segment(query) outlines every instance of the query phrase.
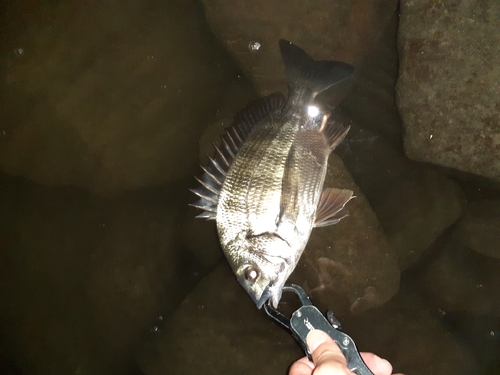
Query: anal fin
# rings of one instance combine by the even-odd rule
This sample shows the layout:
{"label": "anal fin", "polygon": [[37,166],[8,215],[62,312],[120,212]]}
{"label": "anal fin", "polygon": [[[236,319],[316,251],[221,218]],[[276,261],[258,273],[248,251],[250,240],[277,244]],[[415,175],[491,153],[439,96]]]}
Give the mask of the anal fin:
{"label": "anal fin", "polygon": [[316,216],[314,227],[322,227],[338,223],[342,219],[346,217],[349,213],[344,208],[348,201],[353,198],[353,191],[347,189],[325,188],[322,193],[317,207]]}

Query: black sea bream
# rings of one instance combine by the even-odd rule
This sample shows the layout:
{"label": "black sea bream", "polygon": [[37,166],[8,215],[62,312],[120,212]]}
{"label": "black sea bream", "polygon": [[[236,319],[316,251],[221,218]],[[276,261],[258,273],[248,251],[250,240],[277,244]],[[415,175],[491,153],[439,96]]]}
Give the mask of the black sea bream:
{"label": "black sea bream", "polygon": [[343,208],[353,195],[351,190],[331,188],[323,188],[329,154],[343,139],[349,130],[338,123],[329,120],[329,115],[313,102],[317,94],[345,79],[353,73],[353,67],[346,63],[333,61],[315,61],[296,45],[281,39],[279,45],[285,65],[289,89],[288,100],[280,93],[271,95],[252,105],[236,117],[234,123],[222,137],[222,145],[216,149],[216,156],[205,169],[205,173],[200,180],[201,186],[193,192],[202,198],[193,205],[205,211],[197,217],[215,219],[222,248],[238,280],[259,308],[269,299],[274,307],[278,305],[284,284],[296,266],[309,238],[313,228],[333,224],[345,217],[347,213]]}

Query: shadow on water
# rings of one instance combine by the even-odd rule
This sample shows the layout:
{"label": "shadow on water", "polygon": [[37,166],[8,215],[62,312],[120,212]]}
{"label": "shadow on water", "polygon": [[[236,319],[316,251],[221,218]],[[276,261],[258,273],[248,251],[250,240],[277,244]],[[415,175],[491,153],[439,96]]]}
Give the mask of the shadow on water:
{"label": "shadow on water", "polygon": [[[193,220],[196,211],[186,205],[196,199],[187,189],[194,187],[200,155],[235,112],[257,93],[209,30],[201,3],[152,1],[122,4],[36,2],[0,3],[0,72],[0,304],[0,373],[8,375],[35,374],[152,374],[168,372],[170,362],[199,361],[200,370],[212,363],[228,369],[227,373],[255,373],[254,362],[273,363],[283,369],[302,354],[289,335],[272,325],[251,303],[232,276],[219,247],[213,223]],[[486,312],[498,278],[490,275],[499,265],[485,256],[472,253],[452,235],[452,225],[414,261],[412,257],[398,259],[403,267],[399,292],[386,304],[354,316],[342,316],[345,331],[355,338],[359,347],[381,354],[409,373],[426,373],[415,356],[432,358],[428,361],[438,369],[441,362],[456,361],[448,368],[460,368],[464,357],[463,373],[476,368],[483,375],[499,373],[500,319]],[[376,50],[370,64],[363,65],[342,110],[354,123],[351,136],[338,151],[388,234],[397,232],[401,218],[384,209],[390,202],[377,174],[388,172],[388,165],[363,169],[358,165],[372,159],[369,153],[360,156],[357,147],[366,148],[366,139],[378,139],[370,144],[389,150],[379,160],[392,160],[393,179],[445,176],[456,181],[468,202],[500,198],[500,193],[482,179],[403,160],[400,121],[395,110],[393,88],[397,73],[396,14],[393,21],[383,36],[387,49]],[[481,277],[484,293],[469,300],[478,309],[453,310],[457,305],[432,288],[433,282],[444,281],[434,271],[439,260],[461,259],[449,273],[455,277],[463,269],[463,283]],[[185,353],[191,345],[205,353],[196,358]],[[407,246],[394,235],[388,239],[392,246]],[[425,348],[434,340],[438,345],[431,356]],[[405,206],[418,211],[419,202]]]}

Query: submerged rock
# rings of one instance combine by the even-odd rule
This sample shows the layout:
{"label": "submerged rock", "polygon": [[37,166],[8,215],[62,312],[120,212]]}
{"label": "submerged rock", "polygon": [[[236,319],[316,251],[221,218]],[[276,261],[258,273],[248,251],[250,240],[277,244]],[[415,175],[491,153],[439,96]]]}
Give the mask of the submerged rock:
{"label": "submerged rock", "polygon": [[445,375],[458,375],[479,374],[480,365],[469,347],[442,322],[439,311],[430,309],[421,297],[406,289],[402,288],[396,297],[383,306],[365,313],[355,318],[345,318],[341,320],[343,329],[355,340],[357,345],[360,350],[373,352],[390,361],[394,368],[394,372],[400,372],[405,374],[422,375],[436,374]]}
{"label": "submerged rock", "polygon": [[200,269],[183,246],[178,229],[180,216],[178,208],[164,197],[178,196],[180,192],[167,189],[130,194],[113,199],[100,198],[74,187],[47,187],[0,174],[0,271],[0,336],[5,340],[1,345],[2,354],[23,374],[128,374],[133,365],[132,354],[159,315],[171,313],[197,281]]}
{"label": "submerged rock", "polygon": [[395,105],[395,95],[394,88],[398,72],[398,54],[396,41],[399,16],[399,12],[394,12],[379,40],[368,48],[364,60],[357,65],[351,88],[340,105],[342,111],[349,119],[374,133],[378,134],[390,143],[394,147],[402,147],[402,129],[399,114]]}
{"label": "submerged rock", "polygon": [[213,119],[218,105],[231,81],[237,80],[238,72],[227,54],[213,37],[205,22],[201,5],[193,1],[169,2],[146,1],[126,5],[96,2],[52,5],[48,3],[31,3],[29,12],[22,3],[2,4],[2,22],[4,34],[1,50],[3,58],[0,63],[6,78],[0,91],[0,167],[6,172],[49,185],[75,185],[88,188],[95,192],[106,193],[158,185],[190,176],[195,173],[198,162],[197,142],[202,131]]}
{"label": "submerged rock", "polygon": [[359,67],[351,89],[341,104],[341,108],[346,117],[345,124],[352,122],[351,130],[345,141],[338,147],[337,151],[375,212],[397,256],[401,269],[404,270],[419,260],[421,255],[443,232],[459,218],[465,203],[460,186],[439,171],[424,164],[412,161],[405,156],[402,145],[402,129],[395,101],[394,86],[397,78],[398,60],[396,46],[397,14],[395,14],[380,40],[370,51],[365,60]]}
{"label": "submerged rock", "polygon": [[456,312],[465,311],[470,313],[494,316],[500,316],[500,272],[500,259],[496,259],[479,254],[454,241],[450,241],[444,245],[438,258],[431,263],[425,274],[425,284],[427,292],[437,306],[442,310]]}
{"label": "submerged rock", "polygon": [[350,214],[337,224],[327,227],[313,229],[310,239],[299,263],[289,281],[303,286],[321,308],[327,309],[330,305],[340,314],[358,314],[366,310],[379,306],[391,298],[398,291],[400,271],[396,254],[390,245],[377,218],[364,195],[356,185],[338,156],[332,154],[329,161],[329,167],[324,187],[333,187],[353,190],[356,197],[345,205]]}
{"label": "submerged rock", "polygon": [[213,0],[203,0],[205,12],[210,27],[216,36],[233,56],[248,77],[252,77],[258,92],[263,95],[278,91],[284,92],[286,88],[284,77],[284,69],[277,44],[280,37],[289,40],[302,48],[315,59],[344,61],[355,65],[362,60],[370,46],[378,39],[397,6],[397,1],[389,0],[346,2],[333,2],[326,0],[307,2],[296,0],[286,2],[275,0],[257,2],[250,0],[235,1]]}
{"label": "submerged rock", "polygon": [[399,34],[400,70],[397,88],[398,105],[405,129],[405,151],[410,158],[481,175],[500,182],[500,100],[500,76],[498,31],[500,3],[493,0],[480,2],[423,0],[401,2],[401,13]]}
{"label": "submerged rock", "polygon": [[262,310],[258,310],[237,281],[228,265],[225,263],[217,268],[207,277],[200,282],[156,333],[150,337],[139,360],[141,371],[146,375],[167,374],[252,374],[273,375],[283,373],[293,361],[303,356],[303,352],[288,333],[269,319]]}
{"label": "submerged rock", "polygon": [[[175,312],[156,333],[152,334],[139,357],[140,369],[145,375],[174,374],[258,374],[269,375],[284,374],[291,363],[304,355],[290,334],[276,324],[262,311],[258,310],[236,280],[229,267],[224,263],[201,281]],[[404,292],[384,306],[366,312],[360,316],[347,318],[337,314],[336,305],[332,303],[328,308],[333,309],[343,326],[343,331],[352,336],[360,351],[371,351],[388,359],[394,365],[394,372],[422,375],[432,373],[447,375],[465,375],[478,373],[478,366],[471,352],[440,323],[438,314],[432,314],[418,296]],[[297,301],[291,300],[279,307],[284,311],[287,307],[291,311],[298,308]],[[315,305],[317,299],[311,298]]]}
{"label": "submerged rock", "polygon": [[208,220],[195,218],[196,215],[199,214],[199,210],[192,208],[186,210],[182,223],[183,227],[183,237],[187,247],[197,258],[203,266],[211,268],[215,266],[223,257],[223,252],[220,246],[219,240],[215,223],[213,220]]}
{"label": "submerged rock", "polygon": [[465,203],[464,196],[459,185],[454,181],[444,176],[441,172],[423,164],[409,160],[401,150],[376,133],[354,123],[347,139],[339,146],[338,151],[359,187],[366,196],[377,216],[397,256],[402,271],[418,261],[421,255],[439,236],[459,218]]}
{"label": "submerged rock", "polygon": [[464,245],[482,254],[496,258],[500,258],[500,200],[487,200],[483,201],[476,201],[469,204],[463,216],[459,222],[453,233],[454,237]]}

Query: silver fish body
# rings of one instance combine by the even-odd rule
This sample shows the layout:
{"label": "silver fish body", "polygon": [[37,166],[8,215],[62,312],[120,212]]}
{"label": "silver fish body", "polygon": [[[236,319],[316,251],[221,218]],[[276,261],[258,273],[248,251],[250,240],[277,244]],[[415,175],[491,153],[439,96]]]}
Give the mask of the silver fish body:
{"label": "silver fish body", "polygon": [[202,188],[194,191],[202,198],[195,206],[206,210],[200,217],[215,218],[222,248],[238,280],[259,308],[269,299],[276,308],[279,302],[284,284],[296,266],[307,243],[313,227],[332,224],[345,217],[344,206],[352,196],[352,190],[323,189],[329,154],[344,137],[348,130],[328,119],[328,114],[319,109],[314,102],[315,95],[350,75],[353,67],[339,62],[315,61],[297,46],[282,40],[280,46],[287,70],[290,92],[287,101],[279,94],[264,99],[264,104],[249,111],[249,117],[240,116],[226,135],[211,166],[205,169]]}

